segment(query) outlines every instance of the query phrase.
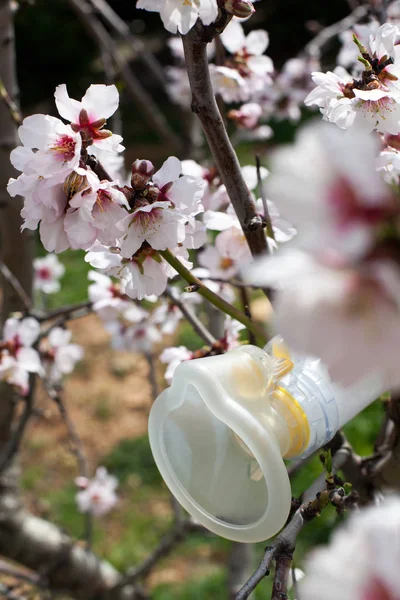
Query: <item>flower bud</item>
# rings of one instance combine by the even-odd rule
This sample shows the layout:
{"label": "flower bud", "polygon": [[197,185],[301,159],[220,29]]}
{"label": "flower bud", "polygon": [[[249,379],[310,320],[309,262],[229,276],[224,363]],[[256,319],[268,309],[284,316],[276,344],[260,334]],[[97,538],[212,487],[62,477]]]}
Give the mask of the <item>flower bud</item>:
{"label": "flower bud", "polygon": [[240,18],[246,18],[251,16],[255,12],[255,8],[250,0],[226,0],[223,3],[223,7],[228,13]]}
{"label": "flower bud", "polygon": [[149,187],[146,191],[147,191],[146,198],[150,203],[154,202],[158,200],[160,194],[160,190],[156,187],[152,186],[153,187]]}
{"label": "flower bud", "polygon": [[142,190],[149,182],[151,178],[155,171],[154,166],[151,161],[138,159],[132,164],[132,173],[131,184],[134,189],[138,190]]}

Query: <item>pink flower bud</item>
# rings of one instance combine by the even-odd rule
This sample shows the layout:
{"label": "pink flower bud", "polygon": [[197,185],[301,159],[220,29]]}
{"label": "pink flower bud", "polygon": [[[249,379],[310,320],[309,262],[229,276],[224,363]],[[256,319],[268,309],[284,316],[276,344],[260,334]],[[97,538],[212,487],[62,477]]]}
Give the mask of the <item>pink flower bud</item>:
{"label": "pink flower bud", "polygon": [[249,17],[255,12],[255,8],[250,0],[226,0],[223,3],[223,7],[228,13],[240,18],[244,18]]}
{"label": "pink flower bud", "polygon": [[149,182],[151,178],[155,171],[154,166],[151,161],[138,159],[132,164],[132,174],[131,183],[132,187],[138,190],[142,190]]}

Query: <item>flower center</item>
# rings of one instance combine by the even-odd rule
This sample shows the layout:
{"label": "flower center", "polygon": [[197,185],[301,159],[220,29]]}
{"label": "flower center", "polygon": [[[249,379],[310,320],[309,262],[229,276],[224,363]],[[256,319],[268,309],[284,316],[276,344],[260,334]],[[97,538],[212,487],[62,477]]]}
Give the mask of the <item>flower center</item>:
{"label": "flower center", "polygon": [[220,261],[219,265],[222,270],[226,270],[230,268],[234,265],[234,260],[228,257],[222,257]]}
{"label": "flower center", "polygon": [[38,278],[43,280],[47,280],[51,279],[51,274],[50,270],[46,267],[41,267],[37,272],[37,276]]}
{"label": "flower center", "polygon": [[75,156],[75,150],[76,144],[75,140],[71,137],[67,135],[64,135],[57,140],[55,145],[50,148],[54,154],[56,159],[61,161],[65,163],[71,161]]}

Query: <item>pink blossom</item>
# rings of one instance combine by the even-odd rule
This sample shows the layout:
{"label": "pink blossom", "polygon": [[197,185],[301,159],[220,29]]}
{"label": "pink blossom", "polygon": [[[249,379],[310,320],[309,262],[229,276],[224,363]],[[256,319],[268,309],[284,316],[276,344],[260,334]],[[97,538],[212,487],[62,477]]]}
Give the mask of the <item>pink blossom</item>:
{"label": "pink blossom", "polygon": [[3,341],[0,342],[0,380],[4,380],[13,385],[19,388],[21,394],[26,395],[29,390],[29,373],[34,373],[43,374],[43,369],[41,363],[39,353],[32,346],[39,336],[40,330],[40,326],[37,320],[31,317],[25,318],[21,320],[13,317],[6,320],[3,331]]}
{"label": "pink blossom", "polygon": [[115,491],[118,485],[117,478],[108,474],[107,469],[100,467],[96,470],[95,478],[91,479],[84,477],[79,477],[75,480],[76,484],[80,490],[75,497],[79,512],[85,513],[89,512],[98,517],[102,516],[109,512],[118,503],[118,498]]}
{"label": "pink blossom", "polygon": [[346,386],[359,381],[372,373],[378,373],[389,388],[398,389],[400,385],[397,348],[400,337],[400,309],[398,300],[400,292],[400,278],[396,265],[388,260],[365,262],[357,268],[342,268],[334,269],[302,251],[281,250],[273,256],[262,260],[252,268],[243,273],[247,280],[262,286],[270,286],[277,289],[274,303],[276,328],[295,351],[321,358],[328,368],[333,379]]}
{"label": "pink blossom", "polygon": [[254,129],[258,123],[260,118],[262,114],[262,107],[256,102],[243,104],[238,110],[232,110],[228,113],[228,117],[234,120],[238,126],[247,129]]}
{"label": "pink blossom", "polygon": [[52,116],[37,114],[25,118],[18,131],[23,146],[19,146],[11,152],[10,159],[14,167],[26,175],[33,175],[36,179],[51,178],[53,182],[60,182],[79,165],[82,142],[79,134],[75,132],[69,125],[65,125],[62,121]]}
{"label": "pink blossom", "polygon": [[145,321],[132,325],[124,323],[120,321],[110,321],[106,323],[106,330],[112,335],[111,342],[112,349],[133,352],[139,352],[149,354],[153,352],[155,344],[161,341],[161,335],[157,328],[152,324]]}
{"label": "pink blossom", "polygon": [[46,294],[57,293],[60,289],[59,279],[65,274],[65,268],[59,261],[56,255],[52,254],[48,254],[42,258],[37,258],[33,261],[34,269],[34,288],[41,291]]}
{"label": "pink blossom", "polygon": [[42,344],[42,349],[45,367],[51,382],[57,382],[61,380],[62,375],[71,373],[75,366],[75,364],[83,358],[83,349],[80,345],[70,343],[72,332],[68,330],[58,327],[56,327],[51,330],[45,343]]}
{"label": "pink blossom", "polygon": [[301,130],[294,145],[278,150],[271,160],[271,174],[267,183],[267,189],[283,217],[290,218],[299,233],[295,243],[318,254],[322,252],[343,261],[351,261],[365,254],[375,239],[377,228],[393,213],[395,201],[391,191],[376,171],[376,159],[379,148],[376,140],[365,132],[355,131],[349,136],[335,128],[325,125],[310,126]]}
{"label": "pink blossom", "polygon": [[65,83],[56,87],[55,96],[55,100],[58,111],[61,117],[70,122],[73,130],[80,133],[86,141],[88,141],[98,147],[112,151],[122,151],[123,149],[121,136],[114,134],[107,130],[103,129],[107,119],[112,116],[117,109],[119,104],[119,96],[118,91],[115,85],[109,85],[109,86],[96,84],[90,86],[80,102],[69,97]]}
{"label": "pink blossom", "polygon": [[246,240],[241,230],[235,227],[232,227],[224,231],[217,236],[215,242],[215,246],[207,246],[199,256],[199,264],[209,269],[211,276],[218,279],[228,280],[232,277],[236,275],[240,267],[251,259],[251,254]]}
{"label": "pink blossom", "polygon": [[129,300],[121,290],[121,285],[115,282],[107,275],[94,271],[90,271],[88,277],[93,283],[89,285],[88,292],[89,298],[93,304],[93,310],[105,321],[122,319],[126,321],[134,322],[138,322],[144,319],[148,313],[140,306]]}
{"label": "pink blossom", "polygon": [[[131,258],[141,247],[145,241],[155,250],[164,250],[185,242],[186,235],[189,234],[189,245],[193,247],[193,236],[196,232],[195,216],[204,210],[201,201],[204,191],[204,184],[202,179],[182,175],[182,164],[176,157],[170,157],[156,173],[141,193],[141,197],[137,202],[133,213],[125,217],[119,224],[120,234],[122,238],[121,249],[122,255],[126,258]],[[185,228],[185,224],[190,224],[190,229]]]}
{"label": "pink blossom", "polygon": [[193,357],[193,353],[184,346],[180,346],[178,347],[170,347],[164,349],[160,356],[160,361],[168,366],[167,367],[164,376],[167,382],[170,384],[172,380],[173,375],[177,367],[183,362],[187,360],[191,360]]}

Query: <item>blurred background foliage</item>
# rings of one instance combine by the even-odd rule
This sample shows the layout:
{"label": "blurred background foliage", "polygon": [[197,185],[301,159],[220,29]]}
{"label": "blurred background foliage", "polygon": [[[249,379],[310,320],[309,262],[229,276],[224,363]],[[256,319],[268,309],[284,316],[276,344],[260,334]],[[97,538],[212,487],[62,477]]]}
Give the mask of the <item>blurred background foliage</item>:
{"label": "blurred background foliage", "polygon": [[[22,0],[16,16],[17,56],[21,107],[25,115],[35,112],[55,113],[53,95],[56,85],[65,82],[72,97],[80,98],[91,83],[103,83],[104,76],[98,50],[65,0],[35,0],[32,4]],[[157,499],[167,502],[168,494],[153,461],[147,437],[123,440],[104,460],[104,464],[121,480],[120,496],[125,499],[123,508],[96,526],[95,549],[122,570],[146,557],[169,526],[170,514],[149,514],[148,503]],[[297,54],[318,29],[338,20],[348,14],[348,3],[344,0],[325,2],[318,0],[262,0],[256,4],[257,13],[245,27],[268,29],[270,37],[269,54],[277,67]],[[155,584],[153,598],[157,600],[209,600],[226,598],[226,560],[230,546],[229,542],[209,536],[195,535],[179,547],[170,560],[177,561],[183,556],[197,562],[197,575],[189,580],[183,572],[181,582]],[[132,103],[123,83],[117,80],[121,95],[121,108],[124,138],[128,157],[146,158],[158,163],[169,154],[169,149],[159,142]],[[167,36],[158,15],[135,9],[135,0],[109,0],[110,4],[129,25],[133,34],[142,40],[164,65],[173,61],[164,44]],[[75,536],[82,535],[82,517],[77,513],[74,500],[75,488],[71,483],[62,488],[52,489],[44,485],[41,500],[50,517]],[[87,296],[87,266],[80,251],[62,253],[60,259],[67,268],[61,291],[50,299],[52,307],[84,300]],[[382,420],[382,405],[377,401],[348,425],[346,431],[357,452],[369,454]],[[294,561],[300,566],[305,552],[315,544],[325,541],[338,517],[333,509],[328,508],[322,516],[306,527],[299,538]],[[131,53],[130,66],[179,133],[179,111],[159,89],[139,60]],[[316,456],[293,479],[293,495],[299,495],[323,469]],[[43,479],[43,470],[40,464],[32,464],[28,461],[23,478],[23,485],[27,493],[35,489]],[[176,342],[194,348],[199,347],[199,340],[189,326],[183,325]],[[293,134],[293,126],[283,123],[275,126],[274,145],[290,139]],[[112,419],[112,408],[105,397],[96,416],[105,420]],[[269,598],[270,582],[266,579],[257,589],[255,599]],[[243,147],[238,150],[242,163],[252,162],[253,150]],[[331,66],[337,47],[333,44],[324,60],[327,67]],[[255,561],[261,559],[263,543],[256,547]]]}

